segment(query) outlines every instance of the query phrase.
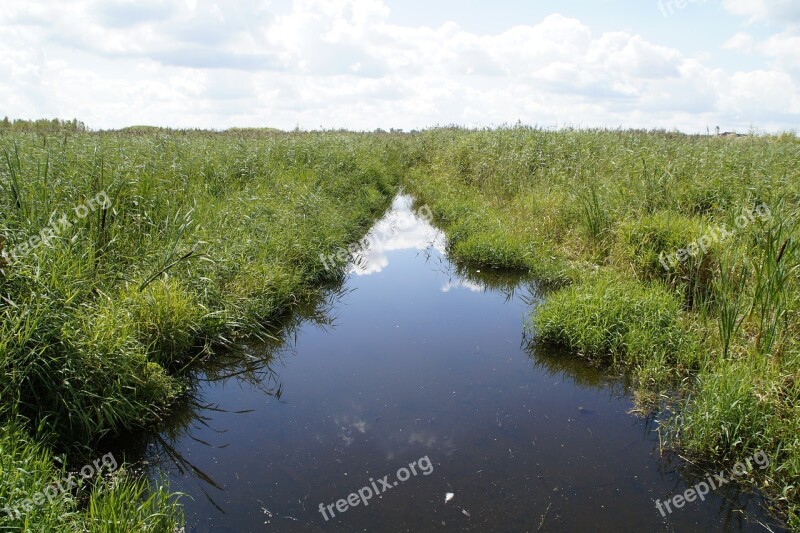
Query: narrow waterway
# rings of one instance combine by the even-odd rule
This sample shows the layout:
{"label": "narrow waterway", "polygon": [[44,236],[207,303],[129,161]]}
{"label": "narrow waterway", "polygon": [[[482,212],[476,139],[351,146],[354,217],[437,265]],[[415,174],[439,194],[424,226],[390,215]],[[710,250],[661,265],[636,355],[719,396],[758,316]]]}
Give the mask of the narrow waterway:
{"label": "narrow waterway", "polygon": [[[252,363],[201,375],[197,406],[158,436],[150,436],[146,454],[152,469],[165,472],[173,490],[184,492],[189,531],[764,531],[758,498],[740,494],[732,485],[662,516],[654,500],[665,500],[693,485],[659,454],[658,424],[628,413],[634,406],[622,383],[565,354],[538,353],[526,343],[525,322],[538,300],[534,284],[454,267],[446,258],[443,236],[413,212],[410,198],[401,195],[372,232],[386,237],[359,258],[340,290],[275,343],[249,347]],[[380,493],[343,510],[335,504],[366,487]]]}

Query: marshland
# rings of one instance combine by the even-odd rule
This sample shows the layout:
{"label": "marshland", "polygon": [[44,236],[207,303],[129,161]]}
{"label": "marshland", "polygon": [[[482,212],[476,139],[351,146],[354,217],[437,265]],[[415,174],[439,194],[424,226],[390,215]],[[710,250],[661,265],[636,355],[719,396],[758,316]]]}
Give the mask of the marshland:
{"label": "marshland", "polygon": [[[800,529],[800,140],[792,134],[728,138],[661,131],[515,127],[488,129],[438,128],[410,133],[298,132],[251,129],[213,131],[142,128],[90,132],[75,122],[0,124],[0,317],[0,530],[172,531],[177,530],[295,530],[384,528],[478,530],[626,528],[735,530]],[[434,471],[328,523],[316,505],[334,501],[426,454]],[[770,459],[726,489],[664,517],[654,505],[695,484],[707,472],[719,472],[758,452]],[[57,498],[32,503],[33,495],[113,450],[121,464]],[[387,242],[358,252],[348,263],[323,261],[383,226],[395,228]],[[418,219],[423,205],[433,220]]]}

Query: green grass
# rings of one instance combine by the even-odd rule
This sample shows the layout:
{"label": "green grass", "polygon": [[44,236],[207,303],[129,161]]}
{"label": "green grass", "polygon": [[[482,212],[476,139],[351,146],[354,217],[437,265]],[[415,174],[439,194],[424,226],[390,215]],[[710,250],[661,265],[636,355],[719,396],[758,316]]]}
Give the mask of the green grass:
{"label": "green grass", "polygon": [[[0,472],[15,494],[29,493],[64,474],[52,461],[54,450],[87,449],[109,436],[154,427],[191,393],[193,372],[245,338],[265,339],[285,315],[344,277],[343,269],[326,270],[320,258],[360,239],[402,186],[433,209],[434,220],[447,232],[450,255],[463,264],[528,274],[552,288],[533,316],[538,341],[560,344],[595,361],[627,370],[642,393],[675,393],[668,442],[685,453],[722,463],[764,450],[771,464],[760,484],[795,528],[800,528],[800,495],[797,484],[800,455],[800,332],[798,272],[800,141],[791,135],[731,139],[642,131],[545,131],[521,127],[479,131],[438,129],[415,134],[283,133],[267,129],[241,129],[218,133],[139,127],[117,132],[86,133],[81,123],[41,121],[0,126],[0,245],[7,252],[34,245],[16,260],[0,262]],[[29,529],[112,529],[117,520],[132,529],[171,530],[181,517],[166,489],[149,487],[128,476],[88,488],[75,501],[37,508],[27,517]],[[706,242],[703,250],[665,268],[662,259],[724,227],[734,229],[728,238]],[[772,216],[736,227],[738,216],[767,205]]]}
{"label": "green grass", "polygon": [[79,482],[77,488],[61,493],[46,490],[59,480],[63,486],[70,473],[63,466],[56,466],[55,458],[47,446],[30,437],[27,431],[14,425],[0,426],[0,500],[4,506],[0,511],[0,531],[77,531],[104,532],[135,531],[170,532],[179,530],[183,523],[183,513],[176,496],[171,494],[164,485],[155,486],[124,471],[106,472],[95,479]]}
{"label": "green grass", "polygon": [[[342,279],[344,266],[327,271],[319,258],[360,239],[391,202],[406,164],[400,155],[408,141],[395,135],[377,136],[342,133],[282,134],[266,130],[236,130],[224,133],[137,128],[119,132],[33,131],[16,128],[0,132],[0,233],[7,256],[0,265],[0,424],[11,424],[30,435],[48,435],[42,449],[83,449],[115,435],[150,428],[163,419],[191,387],[193,370],[243,338],[269,339],[272,324],[325,285]],[[98,530],[112,529],[109,516],[138,530],[140,516],[147,516],[153,530],[166,530],[174,522],[168,499],[140,484],[130,483],[121,491],[104,485],[74,508]],[[29,528],[47,529],[35,514],[30,516]],[[152,518],[163,508],[163,522]],[[57,475],[42,466],[42,475]]]}
{"label": "green grass", "polygon": [[[435,219],[450,239],[450,252],[457,260],[490,268],[520,270],[562,289],[549,292],[532,317],[537,342],[558,344],[595,361],[628,371],[641,398],[671,397],[674,416],[669,424],[669,445],[712,464],[730,462],[762,450],[770,456],[771,467],[759,484],[795,529],[800,529],[798,394],[800,379],[800,297],[798,255],[800,208],[800,141],[793,135],[724,139],[659,131],[543,130],[518,127],[476,131],[452,128],[423,132],[417,139],[415,170],[407,175],[406,187],[432,208]],[[681,249],[694,251],[678,262],[661,261]],[[751,216],[766,206],[771,212],[769,219]],[[722,227],[731,233],[726,238],[714,238]]]}
{"label": "green grass", "polygon": [[665,383],[672,372],[698,368],[699,342],[697,333],[693,330],[682,309],[680,299],[659,285],[650,286],[606,272],[591,275],[582,283],[568,287],[553,294],[533,315],[533,324],[536,338],[560,345],[591,359],[604,360],[613,365],[633,366],[644,383]]}

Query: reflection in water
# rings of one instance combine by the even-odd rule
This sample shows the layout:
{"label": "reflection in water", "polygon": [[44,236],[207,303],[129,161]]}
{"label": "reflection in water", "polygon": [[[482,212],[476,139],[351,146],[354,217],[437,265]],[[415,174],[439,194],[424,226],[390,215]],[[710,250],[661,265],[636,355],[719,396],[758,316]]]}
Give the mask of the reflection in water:
{"label": "reflection in water", "polygon": [[530,357],[534,368],[551,377],[571,382],[578,386],[588,389],[601,389],[608,390],[611,395],[623,395],[630,392],[624,381],[606,371],[597,365],[591,364],[584,359],[571,354],[566,350],[557,347],[543,346],[531,339],[531,333],[528,329],[523,335],[523,347]]}
{"label": "reflection in water", "polygon": [[512,298],[516,290],[527,281],[521,274],[505,273],[490,269],[472,269],[463,265],[454,265],[445,257],[447,242],[443,232],[431,225],[425,217],[418,215],[427,208],[414,206],[413,197],[406,195],[400,195],[395,198],[389,212],[374,225],[365,238],[370,246],[357,252],[348,272],[361,276],[379,273],[389,265],[389,253],[407,250],[416,250],[430,263],[435,263],[438,270],[447,275],[447,280],[442,284],[441,291],[445,293],[455,289],[462,288],[477,293],[492,290],[502,291]]}
{"label": "reflection in water", "polygon": [[432,249],[445,253],[446,240],[442,232],[422,220],[413,208],[413,200],[410,196],[399,195],[394,201],[388,213],[374,225],[365,238],[369,245],[366,249],[361,249],[355,256],[349,272],[359,276],[379,273],[389,265],[389,252],[412,249],[421,251]]}
{"label": "reflection in water", "polygon": [[[288,317],[273,341],[241,346],[224,358],[217,359],[198,375],[191,398],[158,435],[144,436],[128,448],[164,470],[174,490],[184,492],[189,531],[277,531],[364,530],[374,531],[681,530],[739,531],[760,529],[752,517],[763,519],[757,500],[735,492],[717,494],[663,520],[653,502],[684,490],[688,482],[674,470],[683,463],[661,458],[655,418],[641,420],[627,414],[632,407],[624,383],[565,354],[544,352],[524,334],[528,314],[539,298],[537,285],[513,276],[451,264],[443,253],[446,245],[440,233],[411,214],[411,199],[400,196],[375,232],[385,236],[359,257],[344,283],[298,314]],[[333,501],[427,454],[435,467],[432,475],[411,480],[365,507],[354,508],[327,523],[317,511],[318,503]],[[445,494],[456,495],[445,504]]]}
{"label": "reflection in water", "polygon": [[[524,342],[535,368],[540,369],[549,376],[570,381],[583,388],[608,390],[610,397],[631,392],[629,386],[620,378],[615,378],[596,365],[587,364],[586,360],[559,348],[543,346],[527,338]],[[734,483],[724,487],[714,495],[716,502],[716,512],[720,519],[720,531],[736,531],[745,530],[756,524],[763,531],[779,531],[783,529],[765,515],[763,508],[765,502],[759,495],[746,492]],[[660,458],[658,472],[665,481],[672,480],[668,490],[664,492],[664,499],[671,495],[684,493],[685,489],[709,477],[708,472],[697,466],[687,462],[681,455],[664,451]],[[660,418],[658,412],[651,412],[646,416],[639,418],[644,438],[653,433],[658,434]],[[579,406],[577,417],[598,417],[597,411]]]}
{"label": "reflection in water", "polygon": [[[336,302],[347,294],[341,284],[320,292],[314,299],[302,303],[290,314],[279,319],[273,329],[273,335],[254,341],[245,341],[200,362],[188,382],[188,389],[182,401],[173,406],[169,415],[162,423],[158,433],[139,433],[110,440],[106,445],[115,450],[137,469],[153,471],[157,467],[171,468],[181,476],[190,476],[198,481],[197,488],[211,505],[221,513],[227,512],[215,499],[226,490],[212,475],[179,451],[181,442],[190,441],[201,446],[221,450],[229,447],[230,442],[224,438],[229,431],[215,428],[221,415],[235,416],[253,413],[253,409],[231,410],[223,409],[217,403],[206,401],[204,392],[210,384],[234,381],[250,387],[262,396],[281,400],[283,386],[275,369],[283,363],[283,358],[291,354],[298,330],[304,324],[313,324],[322,330],[332,327],[334,323],[333,307]],[[205,440],[209,434],[222,437],[213,444]]]}

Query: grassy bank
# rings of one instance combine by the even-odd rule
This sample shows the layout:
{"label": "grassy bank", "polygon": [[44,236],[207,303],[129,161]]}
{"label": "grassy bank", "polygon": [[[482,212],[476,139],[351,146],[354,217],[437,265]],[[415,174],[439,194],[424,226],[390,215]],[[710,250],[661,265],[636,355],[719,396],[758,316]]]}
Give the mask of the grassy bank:
{"label": "grassy bank", "polygon": [[80,480],[80,472],[69,472],[63,464],[57,462],[48,446],[32,438],[25,429],[7,425],[0,428],[0,499],[5,507],[0,510],[0,531],[84,531],[107,532],[130,531],[175,531],[183,525],[182,511],[175,497],[162,485],[151,485],[145,480],[122,471],[105,472],[97,478],[81,483],[78,488],[58,493],[59,484],[65,488],[71,475]]}
{"label": "grassy bank", "polygon": [[[771,465],[756,482],[783,510],[793,526],[800,529],[800,289],[798,279],[798,206],[800,198],[800,144],[795,136],[723,139],[654,132],[542,131],[520,128],[491,131],[435,130],[413,135],[329,133],[294,134],[262,130],[238,130],[225,133],[183,132],[147,128],[101,133],[44,124],[37,131],[19,127],[0,131],[0,387],[0,505],[25,500],[83,463],[61,465],[55,457],[93,448],[106,437],[155,426],[191,388],[193,370],[243,338],[267,338],[272,324],[322,288],[343,279],[342,269],[327,270],[321,259],[358,240],[388,205],[401,183],[430,208],[448,235],[451,254],[460,262],[531,274],[552,290],[532,317],[537,341],[555,344],[629,374],[643,400],[669,397],[674,414],[667,429],[673,446],[713,464],[730,463],[763,450]],[[180,510],[166,488],[148,487],[123,467],[57,501],[38,505],[19,517],[0,512],[0,529],[112,530],[112,522],[122,519],[133,530],[173,530],[181,521]]]}
{"label": "grassy bank", "polygon": [[532,316],[538,342],[560,344],[586,357],[628,372],[644,399],[670,393],[675,413],[668,428],[672,446],[712,464],[730,463],[764,450],[772,461],[764,476],[754,482],[782,508],[793,528],[800,529],[800,293],[798,263],[800,184],[800,141],[793,135],[728,139],[657,132],[615,131],[574,131],[544,132],[523,127],[492,131],[434,130],[417,136],[414,157],[419,163],[405,181],[420,202],[428,204],[449,238],[450,253],[459,260],[484,266],[529,272],[556,290]]}
{"label": "grassy bank", "polygon": [[[53,460],[53,454],[94,445],[104,437],[155,425],[185,390],[188,377],[197,364],[242,337],[266,337],[271,323],[325,284],[342,278],[342,269],[326,270],[318,258],[359,239],[392,200],[403,168],[404,138],[339,133],[281,134],[253,129],[224,133],[133,130],[92,134],[68,129],[58,132],[7,131],[0,134],[0,232],[4,256],[0,268],[0,456],[2,503],[42,490],[65,473]],[[100,483],[53,505],[38,506],[19,519],[0,513],[0,528],[46,530],[57,525],[103,531],[111,520],[127,516],[134,530],[168,530],[180,521],[179,512],[162,491],[151,492],[124,471],[107,484]],[[22,468],[36,472],[32,477],[18,474]]]}

